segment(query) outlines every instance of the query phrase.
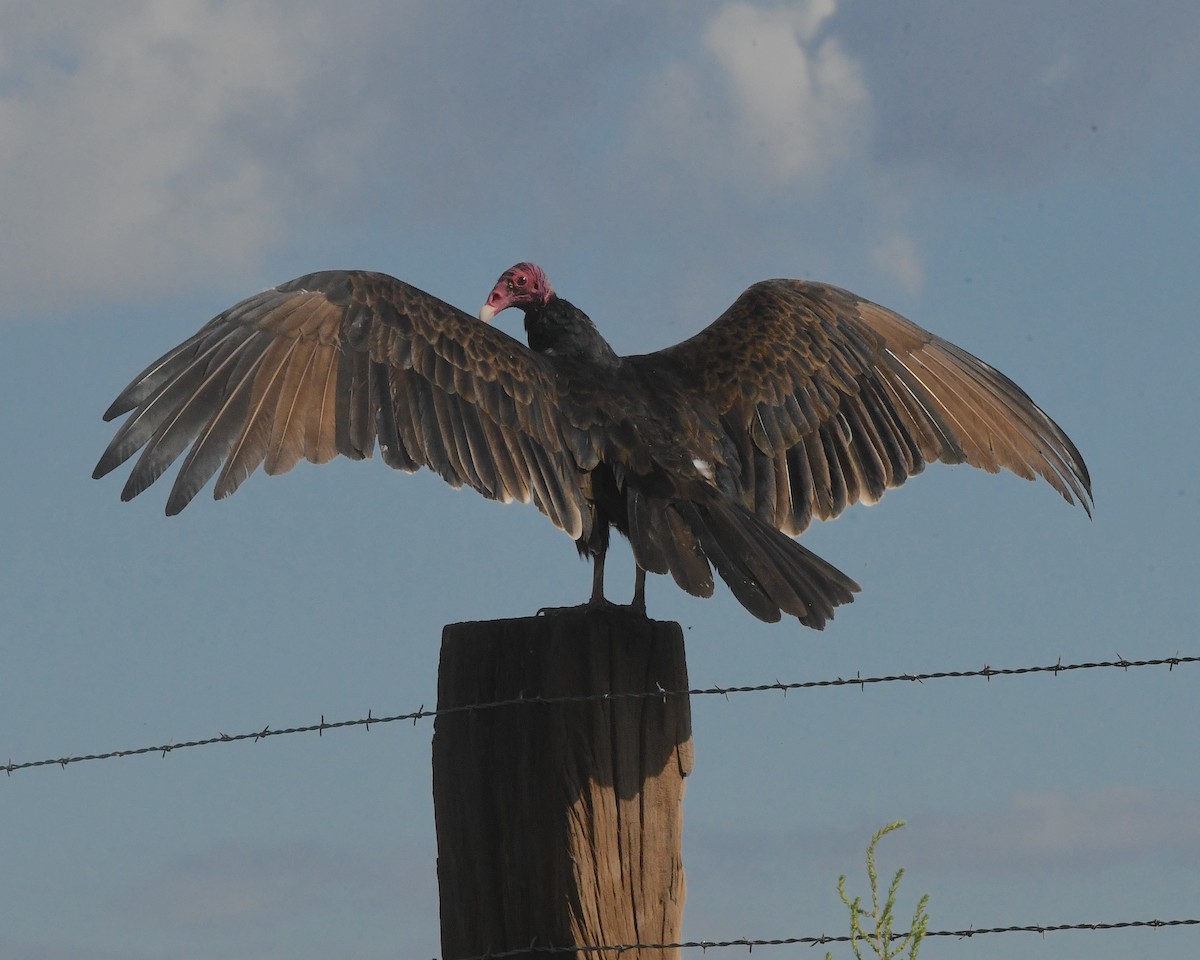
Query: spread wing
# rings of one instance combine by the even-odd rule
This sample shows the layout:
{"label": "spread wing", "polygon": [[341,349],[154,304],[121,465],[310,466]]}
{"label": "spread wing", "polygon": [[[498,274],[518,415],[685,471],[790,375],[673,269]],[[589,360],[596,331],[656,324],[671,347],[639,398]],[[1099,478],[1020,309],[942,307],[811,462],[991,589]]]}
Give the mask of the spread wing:
{"label": "spread wing", "polygon": [[577,467],[569,449],[573,431],[559,412],[554,378],[545,360],[505,333],[408,284],[382,274],[357,271],[326,271],[302,277],[244,300],[218,316],[140,373],[105,412],[105,421],[129,413],[92,474],[100,478],[142,449],[121,495],[127,501],[147,488],[191,445],[168,498],[167,514],[178,514],[220,468],[213,497],[229,496],[260,464],[269,475],[288,471],[302,458],[320,464],[339,454],[355,459],[370,457],[378,440],[384,461],[406,472],[429,466],[455,487],[465,485],[496,501],[531,500],[572,538],[585,534],[589,519]]}
{"label": "spread wing", "polygon": [[884,308],[833,286],[794,280],[770,280],[754,284],[715,322],[690,340],[635,360],[666,373],[715,404],[728,440],[737,448],[734,485],[747,505],[784,532],[798,534],[815,518],[832,518],[857,501],[872,502],[922,470],[928,462],[967,463],[993,473],[1005,468],[1027,479],[1043,476],[1068,502],[1078,501],[1090,514],[1091,488],[1086,465],[1072,441],[1014,382],[979,359]]}

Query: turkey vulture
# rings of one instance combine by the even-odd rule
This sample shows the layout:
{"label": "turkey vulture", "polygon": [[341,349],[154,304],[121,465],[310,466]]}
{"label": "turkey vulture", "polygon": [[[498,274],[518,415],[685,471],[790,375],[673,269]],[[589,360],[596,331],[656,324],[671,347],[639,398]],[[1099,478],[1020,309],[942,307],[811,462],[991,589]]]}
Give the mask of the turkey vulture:
{"label": "turkey vulture", "polygon": [[[815,518],[834,518],[855,501],[872,502],[935,460],[1043,477],[1069,502],[1079,501],[1090,514],[1090,478],[1072,440],[1016,385],[984,362],[882,307],[830,285],[781,278],[755,283],[706,329],[676,346],[641,356],[618,357],[584,312],[556,295],[541,268],[522,262],[503,273],[477,319],[394,277],[360,270],[312,273],[246,299],[222,313],[138,375],[105,412],[105,421],[129,413],[93,472],[99,479],[142,449],[121,495],[128,501],[154,482],[190,444],[167,501],[167,515],[180,512],[219,469],[214,498],[231,494],[260,464],[271,475],[289,470],[300,460],[370,457],[377,441],[386,464],[410,472],[429,466],[455,487],[466,485],[491,499],[531,501],[594,560],[592,604],[603,604],[603,565],[612,526],[630,540],[637,567],[633,608],[644,613],[644,572],[669,573],[689,594],[711,596],[714,568],[749,612],[769,622],[787,613],[818,630],[860,587],[793,539]],[[510,306],[524,311],[528,348],[486,321]]]}

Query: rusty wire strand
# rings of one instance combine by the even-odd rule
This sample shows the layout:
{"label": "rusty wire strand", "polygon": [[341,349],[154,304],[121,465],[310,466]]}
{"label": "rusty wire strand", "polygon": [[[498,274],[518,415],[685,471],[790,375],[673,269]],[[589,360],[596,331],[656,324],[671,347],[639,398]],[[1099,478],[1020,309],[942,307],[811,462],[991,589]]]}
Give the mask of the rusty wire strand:
{"label": "rusty wire strand", "polygon": [[[478,955],[465,960],[500,960],[532,953],[553,954],[578,953],[582,954],[609,953],[621,954],[633,950],[663,950],[696,949],[702,950],[744,947],[749,951],[760,946],[806,945],[811,946],[850,942],[853,938],[847,935],[833,936],[823,935],[772,939],[738,939],[718,941],[702,940],[668,943],[640,943],[607,945],[543,946],[533,943],[525,947]],[[1158,920],[1015,926],[954,930],[927,931],[923,937],[951,937],[966,939],[982,935],[1021,932],[1042,934],[1067,931],[1107,931],[1132,928],[1157,928],[1200,925],[1200,919]],[[893,942],[907,937],[908,933],[891,933],[890,938]]]}
{"label": "rusty wire strand", "polygon": [[80,762],[159,753],[163,756],[181,749],[248,740],[254,741],[291,734],[310,733],[361,725],[369,730],[371,725],[410,720],[415,725],[420,720],[459,713],[523,705],[548,705],[600,701],[721,695],[778,691],[785,694],[792,690],[856,686],[863,690],[869,685],[901,681],[920,683],[929,680],[985,677],[1019,676],[1043,673],[1057,674],[1088,669],[1113,668],[1128,669],[1164,665],[1172,672],[1175,666],[1200,662],[1200,656],[1176,656],[1145,660],[1127,660],[1119,655],[1117,660],[1063,664],[1061,660],[1051,665],[1010,668],[994,668],[986,664],[982,669],[864,677],[857,673],[853,678],[771,683],[757,685],[607,693],[547,697],[525,696],[490,702],[427,710],[423,705],[415,711],[388,716],[373,716],[370,710],[365,718],[328,722],[322,714],[319,723],[272,730],[269,724],[259,730],[231,735],[223,733],[208,738],[83,755],[72,755],[21,762],[9,761],[0,768],[9,775],[20,770],[58,765],[63,768]]}

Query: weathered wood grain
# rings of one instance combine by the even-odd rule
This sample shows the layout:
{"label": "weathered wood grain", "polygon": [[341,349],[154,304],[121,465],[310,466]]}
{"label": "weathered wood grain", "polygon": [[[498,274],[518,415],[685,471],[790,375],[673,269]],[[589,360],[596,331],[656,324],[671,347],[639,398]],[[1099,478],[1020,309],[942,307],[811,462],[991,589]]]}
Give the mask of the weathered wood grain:
{"label": "weathered wood grain", "polygon": [[[439,716],[434,726],[433,759],[443,957],[449,960],[526,947],[678,941],[685,891],[681,854],[682,785],[693,764],[688,698],[654,697],[547,704],[525,704]],[[535,618],[449,625],[444,629],[439,678],[439,709],[520,697],[556,697],[687,689],[683,635],[678,624],[652,621],[618,610],[578,611]],[[651,950],[657,960],[674,954]]]}

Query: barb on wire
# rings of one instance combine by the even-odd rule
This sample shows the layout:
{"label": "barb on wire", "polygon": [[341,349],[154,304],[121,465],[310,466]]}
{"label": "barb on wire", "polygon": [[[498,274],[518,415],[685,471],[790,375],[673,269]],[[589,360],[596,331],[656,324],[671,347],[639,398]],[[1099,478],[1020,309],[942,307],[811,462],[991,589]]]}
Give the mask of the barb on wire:
{"label": "barb on wire", "polygon": [[154,753],[168,754],[182,749],[249,740],[254,741],[286,735],[317,732],[320,737],[327,730],[358,726],[370,729],[370,725],[409,720],[415,726],[419,720],[459,713],[516,706],[547,705],[602,701],[718,695],[728,698],[730,694],[780,692],[785,695],[792,690],[858,686],[864,692],[866,685],[903,681],[922,683],[927,680],[971,678],[1026,675],[1048,673],[1056,677],[1061,673],[1090,669],[1119,668],[1126,672],[1132,668],[1167,665],[1171,672],[1175,666],[1200,662],[1200,656],[1177,656],[1131,661],[1122,657],[1118,660],[1063,664],[1060,657],[1056,664],[1013,668],[996,668],[986,665],[982,669],[863,677],[859,671],[851,678],[769,683],[756,685],[666,690],[659,687],[652,691],[622,692],[546,697],[524,695],[504,700],[428,710],[422,705],[418,710],[377,718],[369,709],[366,717],[333,722],[326,721],[323,713],[318,723],[273,730],[269,724],[254,732],[231,735],[223,733],[202,739],[83,755],[73,755],[22,762],[9,761],[0,767],[8,775],[20,770],[56,765],[62,767],[86,761],[103,760]]}
{"label": "barb on wire", "polygon": [[[846,935],[831,936],[822,935],[769,939],[698,940],[666,943],[644,943],[562,946],[537,945],[536,941],[528,946],[474,956],[466,960],[502,960],[531,953],[546,954],[592,954],[615,953],[619,955],[632,950],[662,950],[699,949],[705,952],[712,949],[745,948],[751,952],[755,947],[800,945],[811,946],[850,942],[853,938]],[[924,937],[950,937],[965,939],[983,935],[1025,932],[1042,934],[1070,931],[1105,931],[1134,928],[1157,928],[1200,925],[1200,919],[1157,920],[1014,926],[952,930],[926,931]],[[909,934],[893,932],[889,938],[894,941],[902,939]]]}

